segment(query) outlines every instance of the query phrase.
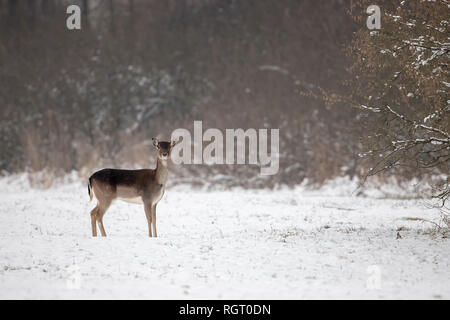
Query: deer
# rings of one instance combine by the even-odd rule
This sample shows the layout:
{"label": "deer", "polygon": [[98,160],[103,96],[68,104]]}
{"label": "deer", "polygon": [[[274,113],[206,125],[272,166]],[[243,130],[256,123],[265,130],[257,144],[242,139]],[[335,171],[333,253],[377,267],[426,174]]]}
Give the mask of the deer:
{"label": "deer", "polygon": [[103,223],[103,217],[113,201],[118,200],[138,204],[143,204],[148,224],[148,230],[149,237],[157,237],[156,220],[156,206],[163,196],[168,176],[168,161],[172,148],[180,141],[167,142],[152,138],[153,145],[158,149],[156,169],[146,169],[130,170],[105,168],[94,173],[89,177],[88,184],[88,192],[91,202],[94,196],[98,202],[96,207],[90,212],[93,238],[97,236],[97,222],[99,227],[102,237],[106,237],[106,232]]}

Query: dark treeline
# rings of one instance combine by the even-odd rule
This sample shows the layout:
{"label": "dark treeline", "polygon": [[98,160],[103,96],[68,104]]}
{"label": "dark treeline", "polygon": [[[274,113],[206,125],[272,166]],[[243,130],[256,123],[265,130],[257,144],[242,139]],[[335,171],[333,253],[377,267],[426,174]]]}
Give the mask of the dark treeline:
{"label": "dark treeline", "polygon": [[323,101],[310,98],[301,93],[318,87],[345,94],[346,68],[351,64],[344,51],[358,27],[349,15],[350,1],[247,0],[243,1],[219,0],[124,1],[100,0],[71,1],[82,8],[82,30],[69,31],[66,27],[68,1],[52,1],[0,0],[0,168],[4,173],[46,170],[58,175],[78,169],[85,177],[93,170],[106,166],[125,167],[150,167],[154,153],[150,141],[153,136],[167,138],[176,127],[192,128],[194,120],[203,120],[204,128],[280,128],[280,172],[277,176],[258,177],[259,168],[251,166],[180,166],[174,169],[178,176],[204,179],[219,174],[233,184],[233,177],[246,178],[243,185],[264,186],[301,183],[305,178],[316,183],[341,175],[360,175],[364,170],[357,154],[361,152],[359,137],[363,129],[359,122],[357,110],[341,105],[328,105]]}

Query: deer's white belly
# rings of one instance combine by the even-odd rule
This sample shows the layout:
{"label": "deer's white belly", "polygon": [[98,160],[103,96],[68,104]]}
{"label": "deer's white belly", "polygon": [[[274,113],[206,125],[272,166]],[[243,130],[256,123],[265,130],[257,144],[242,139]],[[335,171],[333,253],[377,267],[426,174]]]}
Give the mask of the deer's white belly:
{"label": "deer's white belly", "polygon": [[119,197],[120,198],[116,198],[119,200],[130,203],[137,204],[143,204],[142,198],[140,197],[127,198]]}

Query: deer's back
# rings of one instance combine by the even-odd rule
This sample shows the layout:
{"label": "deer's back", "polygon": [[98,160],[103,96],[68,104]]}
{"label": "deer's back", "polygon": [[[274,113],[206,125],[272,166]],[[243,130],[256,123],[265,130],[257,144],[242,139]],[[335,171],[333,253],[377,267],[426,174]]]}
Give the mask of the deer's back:
{"label": "deer's back", "polygon": [[106,168],[96,172],[88,179],[93,187],[96,196],[113,199],[116,198],[131,198],[143,196],[148,190],[154,188],[152,181],[154,182],[155,170],[151,169],[140,169],[136,170],[116,169]]}

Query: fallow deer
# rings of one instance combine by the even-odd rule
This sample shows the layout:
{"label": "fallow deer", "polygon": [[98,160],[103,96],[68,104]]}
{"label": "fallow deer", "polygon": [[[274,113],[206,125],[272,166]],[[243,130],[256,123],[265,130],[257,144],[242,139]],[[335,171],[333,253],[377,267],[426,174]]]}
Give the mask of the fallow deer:
{"label": "fallow deer", "polygon": [[132,203],[143,204],[148,224],[149,233],[149,237],[152,237],[152,226],[154,236],[157,237],[156,222],[156,208],[157,204],[161,199],[164,193],[168,175],[168,161],[171,150],[179,141],[174,142],[159,141],[153,137],[153,145],[158,149],[156,169],[122,170],[124,169],[103,169],[94,173],[89,179],[88,188],[88,192],[91,200],[95,197],[98,201],[97,205],[91,212],[92,235],[96,238],[97,234],[96,222],[98,223],[102,236],[105,237],[106,233],[103,224],[103,217],[112,202],[116,199]]}

